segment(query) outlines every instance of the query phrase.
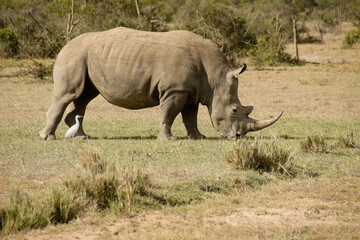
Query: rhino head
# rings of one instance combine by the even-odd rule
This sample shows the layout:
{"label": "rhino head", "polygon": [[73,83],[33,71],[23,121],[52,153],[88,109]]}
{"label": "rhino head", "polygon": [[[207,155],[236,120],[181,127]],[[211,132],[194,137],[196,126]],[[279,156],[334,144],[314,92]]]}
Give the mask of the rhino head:
{"label": "rhino head", "polygon": [[224,76],[226,78],[222,85],[218,86],[214,91],[214,93],[211,106],[209,106],[209,111],[212,123],[214,127],[219,133],[223,137],[230,139],[237,137],[245,136],[247,132],[260,130],[269,126],[276,122],[281,116],[283,112],[281,112],[278,116],[268,120],[258,120],[252,119],[249,115],[253,110],[253,106],[243,106],[240,102],[238,95],[238,81],[240,74],[246,70],[246,64],[244,64],[242,68],[232,71],[227,72]]}

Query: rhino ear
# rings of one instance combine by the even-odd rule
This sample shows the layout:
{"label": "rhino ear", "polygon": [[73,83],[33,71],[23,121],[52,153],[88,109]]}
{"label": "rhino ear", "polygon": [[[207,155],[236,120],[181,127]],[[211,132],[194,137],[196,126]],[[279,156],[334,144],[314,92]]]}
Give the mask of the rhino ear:
{"label": "rhino ear", "polygon": [[233,74],[235,78],[238,78],[240,74],[241,74],[246,70],[247,66],[246,64],[242,64],[244,65],[240,68],[233,71]]}

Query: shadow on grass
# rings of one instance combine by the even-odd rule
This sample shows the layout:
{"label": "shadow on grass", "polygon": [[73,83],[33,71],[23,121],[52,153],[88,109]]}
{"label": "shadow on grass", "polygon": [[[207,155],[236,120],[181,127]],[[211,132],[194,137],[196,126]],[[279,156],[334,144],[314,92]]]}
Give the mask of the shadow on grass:
{"label": "shadow on grass", "polygon": [[107,136],[103,137],[92,137],[91,140],[156,140],[157,138],[157,136]]}
{"label": "shadow on grass", "polygon": [[[91,140],[157,140],[157,136],[107,136],[103,137],[91,136]],[[208,140],[212,141],[225,140],[224,138],[218,137],[206,137],[208,138],[204,139],[205,141]],[[193,141],[203,141],[201,140],[193,140],[189,139],[185,136],[181,136],[181,137],[176,136],[177,138],[178,139],[172,141],[176,141],[182,140]]]}
{"label": "shadow on grass", "polygon": [[[247,136],[243,138],[249,140],[254,140],[258,138],[269,140],[274,139],[273,137],[269,136]],[[279,139],[290,140],[299,140],[303,139],[303,138],[291,136],[286,135],[282,135],[278,137]]]}
{"label": "shadow on grass", "polygon": [[[139,136],[113,136],[97,137],[92,136],[90,140],[157,140],[157,136],[141,136],[137,135]],[[226,138],[218,137],[210,136],[212,137],[206,137],[205,141],[212,141],[227,140]],[[254,140],[260,137],[256,136],[246,136],[244,137],[230,140],[228,141],[232,141],[240,139],[250,140]],[[289,136],[285,135],[287,136],[280,136],[279,138],[283,139],[296,140],[300,140],[304,138]],[[190,141],[203,141],[201,140],[193,140],[189,139],[185,136],[180,136],[182,137],[177,137],[177,139],[173,141],[185,140]],[[261,136],[262,139],[265,139],[270,140],[274,138],[270,136],[269,136]]]}

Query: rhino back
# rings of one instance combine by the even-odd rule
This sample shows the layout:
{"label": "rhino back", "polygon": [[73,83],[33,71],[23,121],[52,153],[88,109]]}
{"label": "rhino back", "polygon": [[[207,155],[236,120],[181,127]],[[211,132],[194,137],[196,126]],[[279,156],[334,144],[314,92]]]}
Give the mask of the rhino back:
{"label": "rhino back", "polygon": [[207,75],[202,58],[201,49],[205,49],[206,54],[214,52],[209,59],[216,59],[219,50],[214,43],[187,31],[176,31],[164,33],[156,33],[139,31],[125,28],[118,28],[107,31],[86,34],[74,39],[68,48],[81,54],[85,54],[86,67],[90,78],[97,89],[110,102],[119,106],[131,109],[135,109],[154,106],[159,104],[159,100],[165,92],[174,91],[185,91],[189,93],[192,102],[200,102],[202,93],[208,89]]}

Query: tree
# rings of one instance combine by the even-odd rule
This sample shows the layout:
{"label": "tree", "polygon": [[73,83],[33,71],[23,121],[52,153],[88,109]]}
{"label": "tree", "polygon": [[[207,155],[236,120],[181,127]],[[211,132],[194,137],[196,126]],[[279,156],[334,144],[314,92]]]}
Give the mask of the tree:
{"label": "tree", "polygon": [[74,0],[72,0],[71,13],[68,14],[68,18],[66,32],[66,36],[67,42],[71,39],[71,35],[75,26],[79,23],[79,20],[75,21],[74,20]]}
{"label": "tree", "polygon": [[139,4],[139,0],[135,0],[135,3],[138,16],[140,24],[141,22],[142,18],[141,20],[142,16],[141,18],[141,13]]}

